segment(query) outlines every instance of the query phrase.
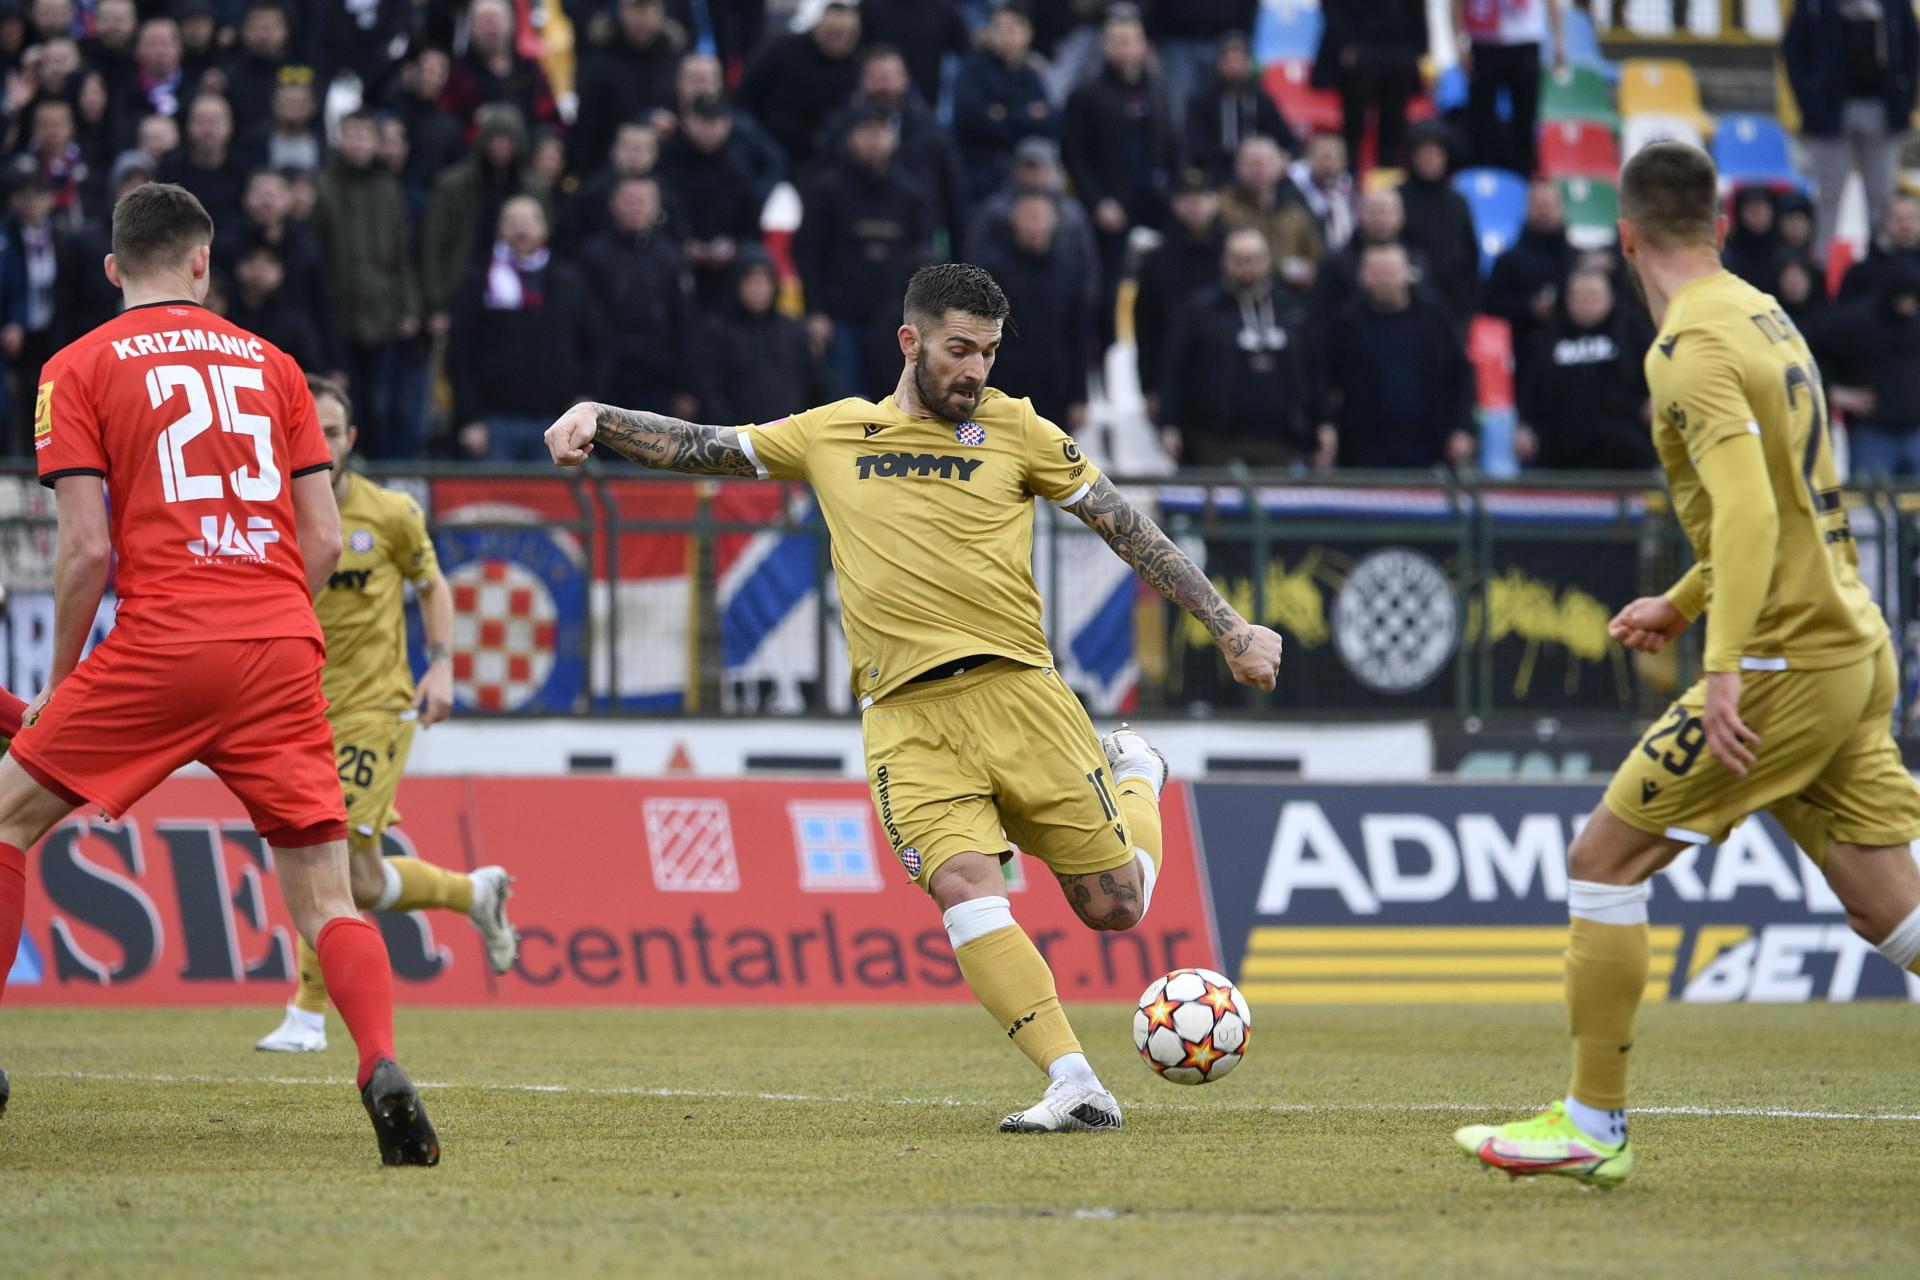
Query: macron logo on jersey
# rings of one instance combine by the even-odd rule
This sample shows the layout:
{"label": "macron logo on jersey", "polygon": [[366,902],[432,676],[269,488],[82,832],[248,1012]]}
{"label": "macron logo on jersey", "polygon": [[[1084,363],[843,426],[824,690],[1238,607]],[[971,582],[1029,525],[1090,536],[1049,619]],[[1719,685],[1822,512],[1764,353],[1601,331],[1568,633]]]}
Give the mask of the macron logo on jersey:
{"label": "macron logo on jersey", "polygon": [[114,340],[111,345],[118,360],[180,352],[207,352],[230,355],[264,364],[265,354],[263,345],[257,337],[232,335],[201,329],[177,329],[148,334],[138,334],[126,339]]}
{"label": "macron logo on jersey", "polygon": [[260,517],[248,517],[244,531],[238,529],[231,515],[226,516],[223,525],[219,516],[201,516],[202,537],[188,541],[187,550],[197,558],[227,557],[266,560],[268,546],[280,540],[280,535],[274,530],[270,520]]}

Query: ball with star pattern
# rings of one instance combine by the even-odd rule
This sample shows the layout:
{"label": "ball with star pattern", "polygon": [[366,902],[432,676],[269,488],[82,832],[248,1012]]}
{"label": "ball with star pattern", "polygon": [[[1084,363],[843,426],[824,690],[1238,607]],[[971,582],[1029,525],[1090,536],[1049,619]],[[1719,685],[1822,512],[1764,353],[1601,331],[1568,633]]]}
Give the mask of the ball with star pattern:
{"label": "ball with star pattern", "polygon": [[1178,1084],[1195,1085],[1216,1082],[1234,1069],[1245,1055],[1250,1034],[1251,1014],[1243,994],[1224,975],[1202,968],[1180,968],[1154,981],[1142,995],[1133,1020],[1134,1042],[1143,1060],[1158,1076]]}

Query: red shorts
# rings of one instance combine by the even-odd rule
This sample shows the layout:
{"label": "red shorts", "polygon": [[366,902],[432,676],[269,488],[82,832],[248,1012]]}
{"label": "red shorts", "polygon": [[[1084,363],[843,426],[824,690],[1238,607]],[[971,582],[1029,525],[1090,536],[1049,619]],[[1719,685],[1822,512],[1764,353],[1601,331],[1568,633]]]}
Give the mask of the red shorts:
{"label": "red shorts", "polygon": [[36,721],[13,740],[8,751],[39,784],[70,802],[97,806],[115,819],[177,768],[196,759],[211,769],[242,802],[259,833],[276,848],[302,847],[346,838],[345,812],[320,680],[325,655],[319,643],[304,637],[211,641],[192,646],[145,646],[129,643],[115,630],[59,685]]}

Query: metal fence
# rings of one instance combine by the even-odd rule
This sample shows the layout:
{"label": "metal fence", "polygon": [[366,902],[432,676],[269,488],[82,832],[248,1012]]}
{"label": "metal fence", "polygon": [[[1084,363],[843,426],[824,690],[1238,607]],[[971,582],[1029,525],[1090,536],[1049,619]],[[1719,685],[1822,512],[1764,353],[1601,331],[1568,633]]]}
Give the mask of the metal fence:
{"label": "metal fence", "polygon": [[[1060,669],[1095,711],[1295,718],[1427,717],[1468,723],[1641,718],[1694,678],[1698,635],[1655,660],[1628,654],[1605,638],[1606,619],[1630,597],[1662,591],[1685,569],[1690,554],[1662,489],[1643,476],[1536,475],[1500,482],[1433,473],[1285,475],[1200,473],[1117,484],[1152,510],[1243,613],[1283,632],[1288,656],[1274,697],[1235,687],[1204,629],[1147,589],[1073,516],[1037,503],[1035,575],[1047,604],[1045,626]],[[804,486],[657,475],[618,465],[564,472],[471,466],[374,468],[376,478],[415,494],[425,510],[456,600],[456,684],[464,712],[485,715],[621,714],[852,715],[827,533]],[[0,674],[10,687],[36,688],[51,650],[52,498],[17,466],[0,471],[0,578],[10,604],[0,635]],[[1881,486],[1851,489],[1846,499],[1864,575],[1894,628],[1907,687],[1916,675],[1920,490]]]}

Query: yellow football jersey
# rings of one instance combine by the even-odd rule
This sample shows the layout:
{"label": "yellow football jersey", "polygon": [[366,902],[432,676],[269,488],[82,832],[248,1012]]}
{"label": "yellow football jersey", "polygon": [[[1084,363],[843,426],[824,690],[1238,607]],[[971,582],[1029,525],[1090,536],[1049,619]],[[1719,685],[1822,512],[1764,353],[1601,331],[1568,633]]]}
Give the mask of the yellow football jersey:
{"label": "yellow football jersey", "polygon": [[437,558],[419,505],[410,497],[353,474],[346,497],[339,502],[343,549],[341,560],[314,605],[325,636],[327,655],[322,681],[332,719],[365,711],[404,712],[412,707],[415,688],[407,658],[403,583],[424,586],[438,574]]}
{"label": "yellow football jersey", "polygon": [[969,423],[906,415],[890,397],[877,404],[853,397],[762,426],[742,427],[738,436],[762,477],[809,481],[828,524],[856,700],[879,699],[922,671],[963,656],[992,653],[1044,668],[1054,663],[1041,626],[1042,604],[1031,570],[1035,496],[1066,506],[1080,500],[1100,474],[1069,435],[1036,414],[1029,402],[986,388]]}
{"label": "yellow football jersey", "polygon": [[1707,610],[1712,608],[1711,502],[1695,466],[1715,446],[1743,435],[1758,436],[1780,522],[1764,607],[1738,658],[1743,669],[1828,668],[1851,662],[1888,640],[1885,622],[1862,582],[1830,444],[1824,393],[1818,369],[1803,338],[1773,298],[1724,270],[1686,285],[1675,294],[1645,365],[1654,413],[1654,440],[1667,475],[1677,514],[1708,577]]}

